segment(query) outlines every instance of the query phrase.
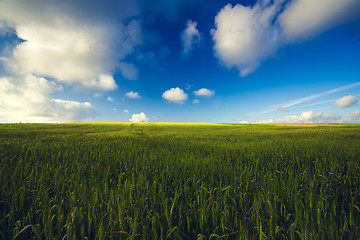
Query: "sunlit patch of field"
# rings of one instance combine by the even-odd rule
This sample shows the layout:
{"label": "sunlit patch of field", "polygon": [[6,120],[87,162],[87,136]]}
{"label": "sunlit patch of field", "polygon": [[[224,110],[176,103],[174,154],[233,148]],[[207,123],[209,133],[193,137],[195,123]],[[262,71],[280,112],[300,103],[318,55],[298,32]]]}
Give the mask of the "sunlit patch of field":
{"label": "sunlit patch of field", "polygon": [[349,124],[332,124],[316,123],[272,123],[268,125],[283,126],[292,126],[309,127],[326,126],[330,127],[331,126],[346,126]]}
{"label": "sunlit patch of field", "polygon": [[220,239],[360,239],[360,125],[302,124],[297,125],[177,123],[70,123],[66,124],[0,124],[0,239]]}

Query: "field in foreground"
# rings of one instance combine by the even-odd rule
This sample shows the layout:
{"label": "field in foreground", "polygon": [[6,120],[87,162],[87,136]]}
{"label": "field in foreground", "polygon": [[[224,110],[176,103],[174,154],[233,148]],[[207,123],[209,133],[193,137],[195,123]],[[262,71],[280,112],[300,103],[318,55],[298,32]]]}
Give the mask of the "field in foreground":
{"label": "field in foreground", "polygon": [[7,124],[0,125],[0,239],[360,239],[360,125],[333,126],[329,125],[312,126],[197,124]]}

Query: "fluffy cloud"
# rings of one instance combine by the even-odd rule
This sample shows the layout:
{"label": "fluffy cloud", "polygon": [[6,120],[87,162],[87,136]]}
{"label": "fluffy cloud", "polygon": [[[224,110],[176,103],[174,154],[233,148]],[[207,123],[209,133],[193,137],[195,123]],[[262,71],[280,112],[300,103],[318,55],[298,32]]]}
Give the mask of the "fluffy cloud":
{"label": "fluffy cloud", "polygon": [[79,88],[93,91],[108,91],[117,89],[118,86],[111,75],[101,75],[96,79],[89,79],[85,86],[82,82]]}
{"label": "fluffy cloud", "polygon": [[215,93],[215,91],[214,90],[210,90],[205,88],[202,88],[197,91],[192,92],[197,96],[204,97],[210,97],[214,95]]}
{"label": "fluffy cloud", "polygon": [[278,47],[279,43],[278,36],[278,31],[272,27],[272,21],[279,9],[278,5],[264,6],[257,4],[252,7],[247,7],[237,4],[233,8],[231,4],[228,4],[219,12],[215,19],[216,28],[211,31],[213,37],[215,54],[219,58],[221,63],[229,68],[235,67],[239,70],[241,75],[244,76],[254,71],[259,65],[261,61],[273,55]]}
{"label": "fluffy cloud", "polygon": [[188,99],[188,95],[181,89],[178,87],[174,88],[170,88],[172,89],[165,91],[162,95],[162,97],[170,102],[178,103],[182,104],[183,103]]}
{"label": "fluffy cloud", "polygon": [[143,112],[139,113],[141,114],[133,114],[131,119],[128,120],[131,122],[148,122],[149,120]]}
{"label": "fluffy cloud", "polygon": [[214,43],[214,47],[215,54],[219,59],[222,64],[229,68],[236,67],[239,71],[242,77],[256,70],[262,61],[274,55],[279,48],[294,42],[306,40],[317,35],[334,26],[360,17],[360,2],[356,0],[343,0],[345,1],[331,0],[316,1],[308,0],[296,0],[290,1],[284,5],[280,0],[274,1],[260,0],[253,6],[245,6],[238,4],[233,7],[231,4],[227,4],[215,17],[215,29],[211,30]]}
{"label": "fluffy cloud", "polygon": [[[112,77],[112,73],[120,61],[133,52],[134,48],[142,42],[141,28],[138,20],[124,21],[129,17],[139,14],[137,9],[128,1],[124,1],[120,4],[100,4],[95,1],[86,2],[86,8],[82,7],[85,1],[79,0],[72,1],[71,6],[61,1],[15,0],[5,0],[0,2],[0,21],[4,21],[15,30],[18,37],[24,40],[13,49],[13,54],[5,62],[7,69],[20,75],[33,74],[40,76],[48,76],[54,78],[58,81],[73,84],[79,84],[85,89],[106,91],[116,89],[116,83]],[[125,76],[134,77],[126,67],[119,67]],[[119,21],[106,21],[114,16]],[[126,11],[122,10],[126,5]],[[103,16],[106,11],[107,17]]]}
{"label": "fluffy cloud", "polygon": [[139,92],[135,92],[132,91],[128,92],[125,94],[126,97],[134,99],[139,99],[142,97],[137,93]]}
{"label": "fluffy cloud", "polygon": [[1,0],[0,5],[0,34],[7,34],[8,38],[21,40],[12,41],[6,48],[6,54],[1,53],[1,66],[8,77],[1,78],[1,93],[0,100],[1,106],[0,121],[54,122],[63,121],[78,121],[85,118],[95,116],[94,110],[91,104],[59,99],[51,99],[50,93],[60,90],[62,82],[79,90],[95,92],[93,96],[102,96],[105,91],[115,90],[117,85],[113,77],[114,72],[119,71],[128,79],[136,79],[138,74],[135,66],[131,63],[125,63],[124,59],[132,54],[138,46],[143,43],[142,28],[140,22],[136,17],[140,15],[140,9],[137,2],[129,0],[119,1],[87,1],[83,0],[63,1],[50,0],[46,1],[38,0]]}
{"label": "fluffy cloud", "polygon": [[289,2],[286,6],[284,11],[279,17],[278,22],[280,26],[283,37],[286,42],[290,42],[302,40],[305,40],[318,34],[332,27],[354,19],[359,11],[360,3],[356,0],[341,0],[343,1],[333,0],[314,1],[312,0],[295,0]]}
{"label": "fluffy cloud", "polygon": [[357,104],[357,101],[356,96],[350,95],[349,96],[345,96],[335,101],[335,103],[334,103],[336,107],[340,108],[345,107],[349,107]]}
{"label": "fluffy cloud", "polygon": [[62,91],[62,87],[54,82],[46,80],[45,78],[39,77],[29,74],[24,79],[6,78],[0,78],[0,122],[60,122],[79,121],[85,118],[96,116],[94,110],[91,104],[87,102],[82,103],[73,101],[69,101],[58,99],[50,99],[50,94],[55,91]]}
{"label": "fluffy cloud", "polygon": [[129,112],[126,108],[123,112],[127,114],[129,113]]}
{"label": "fluffy cloud", "polygon": [[303,112],[299,115],[292,115],[284,117],[285,118],[276,119],[262,120],[258,122],[261,123],[359,123],[360,121],[360,111],[353,112],[346,116],[341,116],[337,114],[328,114],[320,112],[316,113],[312,111],[307,111],[309,112]]}
{"label": "fluffy cloud", "polygon": [[192,103],[195,104],[199,104],[200,101],[197,99],[195,99],[195,101],[194,99]]}
{"label": "fluffy cloud", "polygon": [[183,52],[184,56],[188,55],[192,50],[193,49],[193,45],[198,44],[199,44],[201,39],[201,35],[198,30],[197,27],[197,22],[190,20],[188,20],[187,25],[184,31],[182,32],[181,37],[183,48]]}
{"label": "fluffy cloud", "polygon": [[95,117],[95,112],[90,102],[82,102],[84,103],[79,102],[66,100],[58,99],[53,99],[51,100],[50,100],[56,112],[53,112],[52,121],[57,121],[61,120],[62,122],[77,121],[84,119],[82,118]]}
{"label": "fluffy cloud", "polygon": [[351,113],[345,117],[344,118],[344,122],[355,123],[360,123],[360,111],[356,111]]}
{"label": "fluffy cloud", "polygon": [[115,100],[111,97],[109,95],[107,98],[107,101],[112,102]]}

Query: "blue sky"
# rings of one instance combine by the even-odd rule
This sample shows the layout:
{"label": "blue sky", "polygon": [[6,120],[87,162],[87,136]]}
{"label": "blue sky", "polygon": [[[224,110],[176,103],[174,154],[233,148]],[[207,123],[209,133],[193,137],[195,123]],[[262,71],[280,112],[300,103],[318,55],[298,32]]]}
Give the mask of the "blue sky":
{"label": "blue sky", "polygon": [[75,0],[71,1],[39,0],[0,0],[0,122],[215,122],[243,122],[258,123],[287,122],[347,122],[360,123],[360,2],[356,0],[325,0],[321,1],[303,0],[269,0],[249,1],[201,0],[115,1]]}

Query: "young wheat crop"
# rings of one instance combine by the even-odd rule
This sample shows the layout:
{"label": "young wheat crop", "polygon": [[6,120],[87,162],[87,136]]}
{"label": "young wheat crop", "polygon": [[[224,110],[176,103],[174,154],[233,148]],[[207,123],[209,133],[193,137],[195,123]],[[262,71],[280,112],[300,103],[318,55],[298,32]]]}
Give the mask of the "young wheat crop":
{"label": "young wheat crop", "polygon": [[235,125],[219,124],[117,124],[0,124],[0,239],[252,239],[360,239],[360,125],[333,126],[329,125],[312,126]]}

